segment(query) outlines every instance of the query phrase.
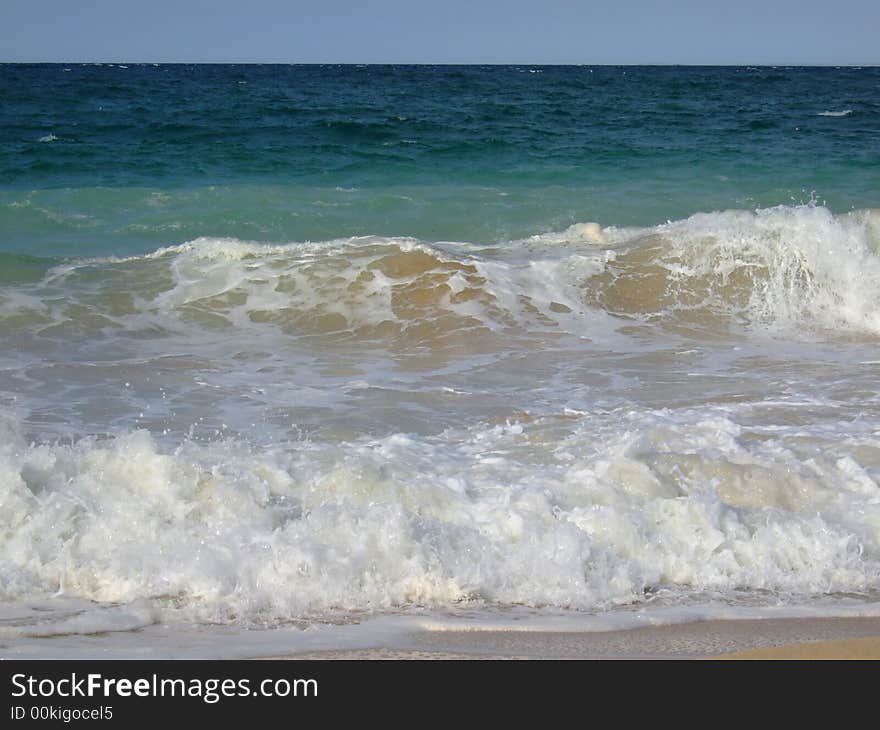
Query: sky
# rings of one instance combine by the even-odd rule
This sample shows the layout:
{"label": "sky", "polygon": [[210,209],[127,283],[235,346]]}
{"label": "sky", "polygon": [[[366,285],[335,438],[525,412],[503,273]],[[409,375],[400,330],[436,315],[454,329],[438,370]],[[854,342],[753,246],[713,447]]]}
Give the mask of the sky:
{"label": "sky", "polygon": [[0,0],[0,61],[59,61],[402,63],[765,64],[880,64],[880,0],[552,0],[277,0]]}

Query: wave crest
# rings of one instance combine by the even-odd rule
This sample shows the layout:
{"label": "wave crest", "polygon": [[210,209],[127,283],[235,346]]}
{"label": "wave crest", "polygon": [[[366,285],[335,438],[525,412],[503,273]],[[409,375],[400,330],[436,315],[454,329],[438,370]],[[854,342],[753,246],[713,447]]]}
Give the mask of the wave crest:
{"label": "wave crest", "polygon": [[706,322],[721,319],[792,334],[803,328],[880,334],[880,259],[877,254],[880,229],[880,211],[866,210],[838,217],[821,207],[782,207],[751,212],[741,211],[696,215],[688,219],[628,234],[604,272],[587,285],[589,298],[604,309],[621,315]]}
{"label": "wave crest", "polygon": [[565,231],[487,247],[461,243],[430,244],[413,239],[369,237],[324,242],[277,245],[204,238],[137,257],[76,262],[51,269],[40,283],[5,288],[0,303],[0,329],[30,328],[45,332],[123,328],[162,331],[191,327],[210,330],[275,328],[286,335],[388,341],[407,346],[481,342],[481,337],[509,337],[544,332],[591,336],[604,324],[633,321],[725,331],[734,326],[792,334],[813,331],[880,335],[880,212],[866,209],[837,217],[823,207],[803,206],[703,214],[647,229],[600,228],[597,224],[578,224]]}

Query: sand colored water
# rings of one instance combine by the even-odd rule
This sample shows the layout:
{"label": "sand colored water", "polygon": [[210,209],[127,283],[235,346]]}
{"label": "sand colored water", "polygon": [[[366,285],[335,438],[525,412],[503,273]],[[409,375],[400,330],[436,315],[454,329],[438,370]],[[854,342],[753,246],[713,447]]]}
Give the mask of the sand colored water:
{"label": "sand colored water", "polygon": [[720,659],[749,660],[805,660],[809,659],[830,660],[875,660],[880,659],[880,637],[865,637],[865,638],[812,642],[748,650],[721,656]]}
{"label": "sand colored water", "polygon": [[728,659],[880,659],[880,618],[811,618],[799,619],[725,620],[640,628],[631,630],[600,632],[533,631],[427,631],[410,635],[397,646],[349,651],[313,652],[286,656],[291,659],[675,659],[721,658]]}

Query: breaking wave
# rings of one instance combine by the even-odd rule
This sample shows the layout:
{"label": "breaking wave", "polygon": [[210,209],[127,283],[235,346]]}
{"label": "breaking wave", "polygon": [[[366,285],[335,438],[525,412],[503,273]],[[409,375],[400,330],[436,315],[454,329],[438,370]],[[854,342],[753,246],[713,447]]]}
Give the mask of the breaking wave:
{"label": "breaking wave", "polygon": [[[818,456],[807,458],[781,436],[751,441],[729,411],[703,407],[674,414],[666,411],[620,412],[588,417],[548,416],[529,423],[463,428],[424,439],[400,434],[378,439],[256,448],[237,440],[198,445],[189,441],[164,450],[147,431],[132,431],[103,442],[88,438],[69,445],[26,444],[13,422],[5,421],[0,461],[3,510],[0,514],[0,583],[3,600],[37,599],[56,593],[104,603],[148,602],[149,615],[212,621],[268,621],[413,607],[524,605],[592,609],[642,602],[659,593],[757,591],[804,594],[865,591],[876,584],[880,567],[880,518],[876,474],[860,465],[842,444],[828,440]],[[879,448],[862,443],[862,458]]]}
{"label": "breaking wave", "polygon": [[325,242],[272,245],[206,237],[138,257],[76,261],[52,267],[40,283],[6,288],[0,296],[0,328],[8,332],[26,329],[49,334],[70,329],[235,330],[273,328],[285,334],[431,344],[551,330],[589,337],[601,321],[698,326],[702,329],[740,327],[793,334],[817,331],[880,335],[880,212],[870,209],[837,216],[823,207],[804,206],[710,213],[645,229],[603,228],[596,224],[580,224],[565,231],[487,247],[463,243],[431,243],[405,238],[366,237]]}

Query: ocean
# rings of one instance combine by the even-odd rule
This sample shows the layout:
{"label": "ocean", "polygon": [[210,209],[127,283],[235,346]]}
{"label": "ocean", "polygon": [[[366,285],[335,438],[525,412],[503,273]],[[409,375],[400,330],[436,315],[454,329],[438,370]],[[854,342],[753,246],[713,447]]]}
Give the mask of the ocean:
{"label": "ocean", "polygon": [[365,646],[413,626],[621,628],[710,617],[880,615],[880,68],[206,65],[134,64],[0,65],[0,642],[3,656],[244,656],[308,647]]}

